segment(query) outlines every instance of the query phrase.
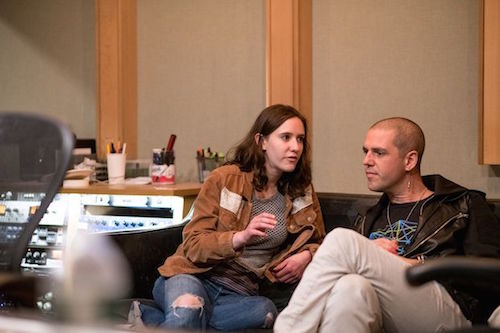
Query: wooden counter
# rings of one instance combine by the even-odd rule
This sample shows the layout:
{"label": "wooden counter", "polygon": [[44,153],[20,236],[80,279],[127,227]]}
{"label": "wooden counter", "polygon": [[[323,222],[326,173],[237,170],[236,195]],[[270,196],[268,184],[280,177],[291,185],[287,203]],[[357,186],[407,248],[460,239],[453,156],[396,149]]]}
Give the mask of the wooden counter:
{"label": "wooden counter", "polygon": [[154,184],[142,185],[124,184],[110,185],[106,183],[96,183],[86,187],[70,188],[61,188],[59,193],[100,194],[111,194],[134,195],[151,195],[174,196],[197,196],[201,188],[202,183],[191,182],[193,183],[183,183],[171,185],[160,185]]}

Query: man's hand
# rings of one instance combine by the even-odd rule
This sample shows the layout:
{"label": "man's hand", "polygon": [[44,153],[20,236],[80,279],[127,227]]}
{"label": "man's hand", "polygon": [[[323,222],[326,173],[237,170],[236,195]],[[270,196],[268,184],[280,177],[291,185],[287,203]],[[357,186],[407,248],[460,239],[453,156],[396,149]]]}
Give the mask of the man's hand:
{"label": "man's hand", "polygon": [[397,254],[398,246],[398,244],[396,240],[384,238],[378,238],[373,240],[372,240],[374,244],[381,248],[390,252],[390,253]]}
{"label": "man's hand", "polygon": [[293,283],[299,281],[312,258],[311,254],[307,249],[291,256],[283,261],[278,265],[272,269],[273,274],[280,282],[289,283]]}
{"label": "man's hand", "polygon": [[[374,244],[383,249],[388,251],[393,254],[397,255],[397,249],[398,247],[397,242],[398,241],[385,238],[378,238],[378,239],[371,240],[375,243]],[[415,265],[419,263],[417,259],[411,259],[401,256],[398,255],[398,258],[412,266]]]}
{"label": "man's hand", "polygon": [[271,214],[265,213],[261,213],[253,218],[247,226],[245,230],[241,231],[235,233],[232,240],[233,245],[233,249],[237,250],[243,247],[247,244],[252,240],[259,237],[266,236],[266,231],[274,228],[277,222],[275,216]]}

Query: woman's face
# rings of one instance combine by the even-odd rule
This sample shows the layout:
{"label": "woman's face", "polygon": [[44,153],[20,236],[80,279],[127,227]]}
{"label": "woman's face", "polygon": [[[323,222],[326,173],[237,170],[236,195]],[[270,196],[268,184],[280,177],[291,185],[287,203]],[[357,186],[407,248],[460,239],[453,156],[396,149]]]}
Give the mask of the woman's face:
{"label": "woman's face", "polygon": [[305,135],[304,127],[302,122],[298,117],[294,117],[287,120],[279,127],[277,129],[267,136],[262,138],[262,147],[265,152],[266,160],[266,171],[269,177],[275,176],[279,178],[283,172],[292,172],[295,168],[302,154]]}

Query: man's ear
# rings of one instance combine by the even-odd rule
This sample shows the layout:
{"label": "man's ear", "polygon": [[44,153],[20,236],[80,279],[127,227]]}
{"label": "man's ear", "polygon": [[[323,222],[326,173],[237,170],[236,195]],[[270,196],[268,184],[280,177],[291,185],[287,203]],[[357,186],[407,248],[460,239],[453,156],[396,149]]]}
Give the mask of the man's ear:
{"label": "man's ear", "polygon": [[406,171],[410,171],[414,169],[417,166],[418,162],[418,153],[416,150],[412,150],[406,154],[405,159],[405,169]]}

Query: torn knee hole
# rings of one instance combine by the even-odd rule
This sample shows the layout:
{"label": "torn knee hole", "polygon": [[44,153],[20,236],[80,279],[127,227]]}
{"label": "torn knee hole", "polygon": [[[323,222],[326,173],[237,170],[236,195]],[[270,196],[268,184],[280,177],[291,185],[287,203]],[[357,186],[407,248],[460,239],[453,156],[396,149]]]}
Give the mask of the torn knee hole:
{"label": "torn knee hole", "polygon": [[275,319],[273,313],[269,312],[270,313],[267,313],[265,318],[264,327],[262,328],[271,328],[273,325]]}
{"label": "torn knee hole", "polygon": [[172,303],[172,307],[175,308],[179,307],[194,308],[200,308],[204,306],[204,301],[201,297],[191,294],[184,294],[176,298],[176,300]]}

